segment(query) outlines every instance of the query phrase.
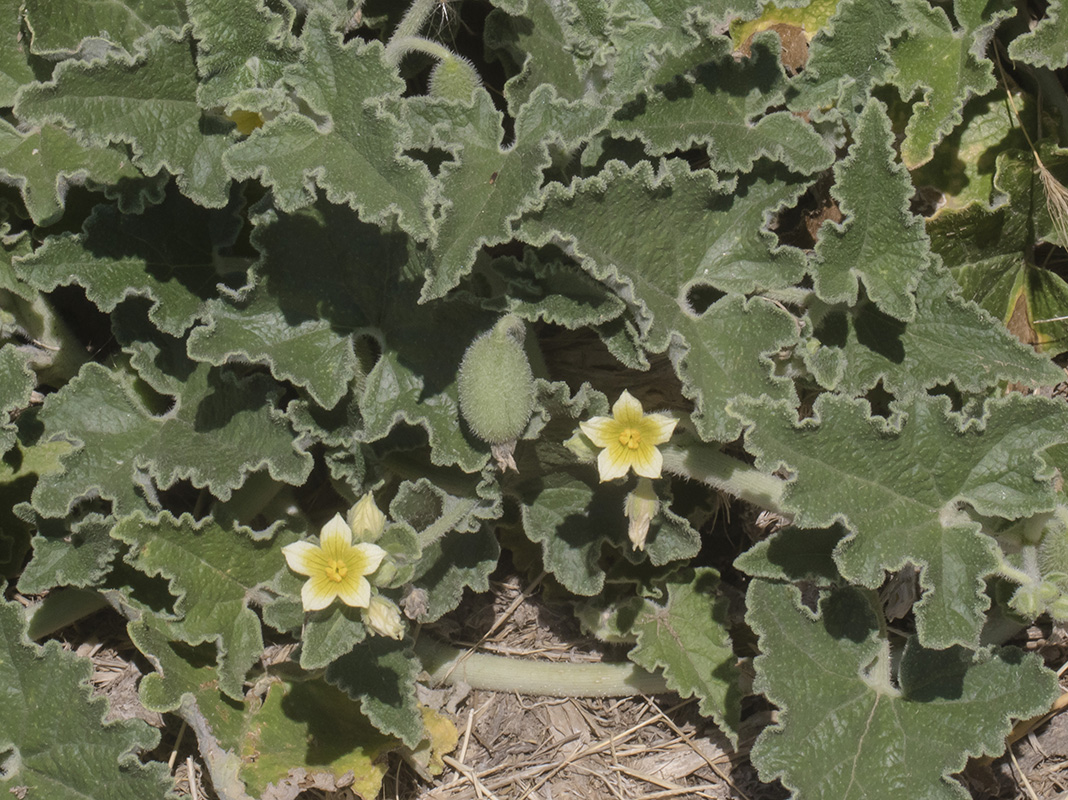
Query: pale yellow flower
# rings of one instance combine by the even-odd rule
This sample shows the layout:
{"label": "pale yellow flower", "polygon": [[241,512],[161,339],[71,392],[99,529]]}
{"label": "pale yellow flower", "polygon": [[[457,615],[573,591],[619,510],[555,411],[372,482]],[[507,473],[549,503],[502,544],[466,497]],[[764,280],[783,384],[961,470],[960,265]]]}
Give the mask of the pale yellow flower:
{"label": "pale yellow flower", "polygon": [[387,553],[380,546],[366,542],[352,545],[352,530],[339,513],[322,528],[319,545],[308,542],[296,542],[283,547],[282,551],[290,568],[298,573],[310,577],[302,589],[302,605],[307,612],[327,608],[337,597],[349,606],[367,608],[371,598],[371,584],[366,578],[378,568]]}
{"label": "pale yellow flower", "polygon": [[612,417],[596,417],[580,423],[580,429],[597,447],[603,448],[598,456],[598,471],[602,482],[625,476],[632,467],[640,477],[660,478],[664,458],[656,446],[666,442],[671,436],[678,421],[665,414],[645,414],[640,402],[624,390],[612,408]]}

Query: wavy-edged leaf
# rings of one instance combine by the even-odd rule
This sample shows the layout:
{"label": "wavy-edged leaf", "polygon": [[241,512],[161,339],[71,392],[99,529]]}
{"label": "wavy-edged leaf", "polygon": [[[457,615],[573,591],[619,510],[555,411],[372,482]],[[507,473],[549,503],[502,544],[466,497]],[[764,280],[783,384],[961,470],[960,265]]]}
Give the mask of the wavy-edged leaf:
{"label": "wavy-edged leaf", "polygon": [[418,660],[414,655],[410,641],[397,641],[381,637],[371,637],[330,665],[325,674],[326,681],[340,689],[353,700],[359,703],[362,713],[383,733],[397,737],[409,747],[414,749],[424,737],[425,731],[416,696],[416,678],[421,668]]}
{"label": "wavy-edged leaf", "polygon": [[[994,185],[999,194],[996,205],[974,203],[961,209],[940,211],[927,224],[932,250],[941,256],[962,288],[962,296],[976,302],[1007,325],[1018,337],[1042,350],[1058,354],[1068,347],[1068,321],[1064,320],[1064,301],[1068,299],[1068,284],[1057,274],[1034,263],[1034,246],[1042,240],[1060,244],[1060,234],[1051,216],[1042,182],[1036,171],[1034,155],[1027,151],[1007,151],[998,155]],[[1039,150],[1043,163],[1061,183],[1068,182],[1068,151],[1041,141]]]}
{"label": "wavy-edged leaf", "polygon": [[921,219],[910,212],[909,203],[913,188],[907,172],[893,161],[893,135],[884,104],[871,99],[860,115],[854,130],[854,142],[846,159],[835,165],[835,186],[832,191],[847,219],[840,225],[826,220],[821,227],[811,271],[816,292],[826,302],[855,304],[861,280],[867,295],[882,311],[897,319],[910,320],[915,312],[914,289],[930,260],[929,244]]}
{"label": "wavy-edged leaf", "polygon": [[89,681],[92,670],[90,662],[65,651],[57,641],[40,647],[27,641],[21,607],[14,603],[0,602],[0,688],[6,700],[0,705],[0,753],[6,754],[3,783],[11,792],[60,800],[86,800],[90,798],[112,798],[116,800],[144,800],[167,797],[171,783],[164,765],[155,762],[145,765],[138,760],[138,754],[155,746],[159,735],[140,720],[124,720],[101,725],[108,704],[102,697],[91,698]]}
{"label": "wavy-edged leaf", "polygon": [[[727,399],[743,394],[793,400],[795,391],[789,381],[773,377],[767,356],[796,340],[797,329],[790,315],[764,299],[728,294],[702,310],[693,308],[704,290],[752,291],[758,286],[784,286],[799,280],[804,266],[799,251],[776,247],[765,223],[778,208],[792,204],[805,185],[760,173],[740,186],[718,184],[711,172],[691,172],[686,164],[671,160],[658,175],[645,163],[631,169],[618,162],[611,163],[599,177],[575,181],[568,190],[550,187],[545,207],[524,217],[520,234],[531,243],[566,242],[582,267],[599,280],[620,285],[620,295],[632,306],[645,348],[653,352],[668,352],[683,383],[684,391],[701,409],[694,419],[703,438],[727,441],[736,437],[741,429],[724,411]],[[744,329],[747,335],[741,339],[734,334]],[[729,277],[734,266],[739,277]]]}
{"label": "wavy-edged leaf", "polygon": [[286,568],[279,549],[287,537],[274,541],[255,541],[237,532],[223,528],[211,519],[196,523],[187,513],[177,518],[165,512],[158,520],[150,521],[137,514],[121,519],[110,534],[131,547],[124,560],[149,576],[161,576],[169,582],[169,589],[175,597],[173,618],[160,618],[168,637],[194,645],[213,642],[217,655],[217,686],[224,694],[235,699],[243,699],[245,675],[262,654],[263,644],[260,620],[248,605],[261,586],[272,582]]}
{"label": "wavy-edged leaf", "polygon": [[31,50],[36,54],[51,56],[88,51],[94,46],[85,39],[101,39],[132,53],[139,38],[162,26],[176,34],[188,19],[184,1],[176,0],[80,0],[70,3],[56,3],[49,0],[24,0],[26,23],[32,35]]}
{"label": "wavy-edged leaf", "polygon": [[88,297],[101,311],[111,312],[125,299],[134,294],[150,299],[149,319],[164,333],[180,337],[204,312],[206,302],[217,295],[225,276],[216,257],[217,249],[231,245],[241,225],[232,208],[220,211],[198,207],[175,191],[170,191],[162,204],[150,207],[141,214],[124,214],[112,205],[96,205],[79,235],[66,233],[47,238],[34,253],[16,262],[16,274],[40,291],[51,291],[60,285],[80,284]]}
{"label": "wavy-edged leaf", "polygon": [[203,79],[198,89],[198,99],[203,108],[241,103],[246,110],[273,89],[281,79],[285,68],[296,61],[297,51],[289,33],[293,10],[286,7],[288,18],[271,11],[262,0],[187,0],[186,4],[197,45],[197,68]]}
{"label": "wavy-edged leaf", "polygon": [[1037,456],[1043,449],[1068,440],[1068,405],[1040,398],[1015,394],[987,402],[984,418],[966,422],[949,414],[947,398],[917,397],[896,425],[870,416],[868,403],[831,395],[820,396],[814,407],[816,418],[797,423],[794,411],[767,402],[738,401],[732,410],[747,422],[746,447],[757,456],[757,467],[771,471],[785,464],[793,476],[785,490],[783,504],[801,528],[822,528],[840,520],[851,532],[836,549],[835,560],[845,579],[873,588],[880,586],[886,574],[910,563],[920,567],[924,597],[915,608],[918,634],[926,647],[976,646],[988,603],[983,580],[998,567],[995,542],[957,509],[966,503],[980,514],[1015,519],[1051,509],[1055,506],[1051,469]]}
{"label": "wavy-edged leaf", "polygon": [[689,581],[672,581],[667,584],[667,601],[663,606],[648,604],[634,624],[638,642],[629,655],[630,660],[651,671],[662,667],[668,687],[683,697],[698,696],[700,714],[711,717],[732,742],[736,742],[741,716],[741,694],[738,683],[740,676],[727,625],[727,603],[724,597],[715,597],[720,575],[710,568],[698,568]]}
{"label": "wavy-edged leaf", "polygon": [[231,148],[224,162],[236,179],[258,178],[272,190],[277,207],[289,213],[310,205],[316,199],[316,186],[322,189],[330,202],[350,205],[365,221],[380,222],[395,216],[403,229],[420,239],[428,237],[428,204],[433,195],[427,167],[400,154],[412,139],[409,131],[387,108],[387,103],[398,101],[405,86],[384,57],[381,43],[343,42],[327,12],[314,9],[305,21],[302,36],[303,54],[299,63],[285,70],[286,81],[307,104],[313,117],[294,112],[283,113]]}
{"label": "wavy-edged leaf", "polygon": [[[359,440],[369,442],[383,438],[401,422],[426,429],[435,464],[458,464],[466,471],[478,471],[487,458],[486,448],[464,432],[459,422],[456,374],[468,343],[493,324],[493,315],[465,302],[449,300],[418,304],[423,255],[409,237],[360,222],[350,208],[321,203],[290,215],[267,212],[259,219],[253,240],[264,256],[256,266],[254,287],[242,297],[212,303],[209,324],[190,334],[189,352],[196,358],[220,364],[232,358],[267,363],[277,378],[305,387],[320,406],[335,407],[355,380],[362,380],[357,399],[361,419],[348,422],[359,426]],[[353,348],[369,336],[379,353],[372,369],[364,377]]]}
{"label": "wavy-edged leaf", "polygon": [[120,545],[109,536],[114,523],[114,518],[92,514],[78,521],[49,519],[26,513],[28,509],[22,508],[17,510],[34,523],[35,534],[32,540],[32,560],[26,565],[18,581],[19,591],[29,594],[39,594],[61,586],[86,587],[98,585],[107,576]]}
{"label": "wavy-edged leaf", "polygon": [[154,175],[162,169],[174,175],[182,192],[200,205],[218,209],[228,203],[230,179],[222,167],[222,154],[231,142],[231,123],[204,115],[196,99],[198,79],[188,38],[160,28],[139,40],[139,48],[134,58],[118,51],[88,62],[70,60],[60,63],[49,83],[30,85],[19,94],[15,112],[19,118],[37,124],[54,123],[74,129],[79,137],[92,146],[118,142],[128,143],[134,154],[134,163],[147,175]]}
{"label": "wavy-edged leaf", "polygon": [[1015,61],[1020,61],[1039,67],[1050,69],[1058,69],[1068,66],[1068,9],[1063,0],[1050,0],[1043,17],[1033,29],[1019,36],[1008,45],[1008,56]]}
{"label": "wavy-edged leaf", "polygon": [[17,427],[9,420],[30,406],[31,394],[36,385],[36,377],[27,365],[29,354],[10,343],[5,343],[0,349],[0,426],[0,454],[6,453],[15,444]]}
{"label": "wavy-edged leaf", "polygon": [[969,98],[987,93],[996,86],[992,63],[983,56],[995,28],[1015,7],[1008,1],[989,3],[975,0],[956,0],[954,8],[960,28],[954,28],[943,8],[931,5],[924,0],[903,0],[902,9],[908,22],[908,34],[894,45],[892,56],[895,68],[890,80],[900,90],[902,98],[909,99],[922,88],[922,95],[914,106],[901,147],[902,161],[911,170],[932,158],[934,146],[962,120],[962,109]]}
{"label": "wavy-edged leaf", "polygon": [[21,0],[4,0],[0,5],[0,108],[13,106],[16,93],[21,86],[37,79],[28,60],[28,49],[21,35],[22,10],[25,3]]}
{"label": "wavy-edged leaf", "polygon": [[514,141],[506,148],[501,146],[503,136],[502,119],[486,91],[475,92],[473,103],[465,104],[425,98],[410,99],[405,110],[418,140],[426,146],[437,145],[453,154],[455,161],[443,164],[439,178],[444,215],[435,232],[422,300],[441,297],[469,272],[479,247],[503,243],[511,239],[514,224],[525,210],[539,205],[543,197],[543,170],[551,164],[548,147],[551,142],[569,150],[591,137],[603,124],[610,111],[603,107],[581,101],[569,102],[558,97],[552,86],[539,86],[516,113]]}
{"label": "wavy-edged leaf", "polygon": [[46,438],[60,438],[74,443],[76,450],[64,459],[64,473],[43,477],[32,494],[35,508],[46,517],[64,516],[77,498],[93,494],[112,501],[114,513],[122,517],[137,509],[151,512],[154,502],[151,478],[162,489],[184,478],[225,500],[253,472],[265,465],[275,480],[299,486],[311,469],[311,459],[294,441],[292,431],[273,406],[278,387],[270,380],[256,375],[241,379],[201,364],[192,368],[171,410],[154,417],[131,387],[129,378],[96,364],[87,364],[76,378],[47,399],[40,412]]}
{"label": "wavy-edged leaf", "polygon": [[780,707],[779,722],[762,732],[751,753],[763,781],[780,778],[799,800],[898,800],[902,797],[922,797],[937,800],[965,800],[969,795],[951,775],[963,769],[969,756],[1000,755],[1015,718],[1027,718],[1046,709],[1058,693],[1055,677],[1036,656],[1012,648],[976,653],[957,647],[941,650],[923,649],[913,637],[905,647],[895,676],[889,675],[890,654],[870,602],[863,592],[848,586],[823,597],[816,615],[800,607],[800,593],[793,587],[754,579],[747,592],[747,621],[759,637],[761,654],[755,660],[756,688]]}
{"label": "wavy-edged leaf", "polygon": [[782,105],[787,82],[772,35],[758,40],[748,58],[736,60],[728,38],[718,38],[687,55],[692,60],[688,66],[672,61],[669,75],[654,75],[657,85],[619,109],[608,128],[614,135],[642,140],[651,155],[661,155],[699,145],[707,149],[712,170],[731,172],[747,172],[759,158],[771,158],[798,172],[811,173],[828,168],[834,156],[823,140],[805,120],[784,110],[769,110]]}
{"label": "wavy-edged leaf", "polygon": [[64,210],[67,191],[72,185],[93,184],[111,184],[140,177],[140,173],[119,150],[100,146],[85,146],[69,133],[52,125],[45,125],[29,134],[22,134],[3,121],[0,126],[0,181],[18,187],[31,218],[38,226],[47,226],[58,221]]}
{"label": "wavy-edged leaf", "polygon": [[873,88],[884,82],[893,67],[889,53],[891,40],[902,32],[906,24],[900,0],[872,4],[866,0],[840,0],[826,27],[822,28],[811,42],[808,61],[804,71],[795,78],[787,103],[791,109],[800,112],[808,112],[818,119],[827,116],[833,108],[835,115],[851,121],[866,104]]}
{"label": "wavy-edged leaf", "polygon": [[838,307],[823,313],[816,327],[811,348],[804,353],[807,364],[824,387],[860,397],[881,381],[885,390],[907,403],[918,394],[939,385],[955,384],[962,392],[981,392],[1005,380],[1033,386],[1053,385],[1063,380],[1063,371],[1015,338],[978,306],[961,298],[959,287],[940,264],[921,274],[915,293],[917,313],[908,324],[887,315],[866,300],[851,309]]}

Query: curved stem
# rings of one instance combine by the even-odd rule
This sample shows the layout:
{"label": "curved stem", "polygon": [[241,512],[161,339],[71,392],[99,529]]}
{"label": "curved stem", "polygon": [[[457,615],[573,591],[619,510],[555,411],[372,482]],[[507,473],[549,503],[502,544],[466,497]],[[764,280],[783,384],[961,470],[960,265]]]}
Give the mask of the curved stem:
{"label": "curved stem", "polygon": [[385,57],[394,65],[398,64],[408,52],[422,52],[440,61],[444,61],[450,58],[456,58],[455,54],[445,46],[419,36],[405,36],[392,38],[385,50]]}
{"label": "curved stem", "polygon": [[666,445],[660,448],[664,459],[663,468],[667,472],[701,482],[772,512],[783,513],[782,498],[785,482],[780,479],[762,472],[714,447],[694,443],[685,447]]}
{"label": "curved stem", "polygon": [[607,697],[665,693],[668,689],[661,673],[649,673],[630,663],[571,663],[536,661],[459,650],[424,635],[416,644],[416,650],[432,683],[447,684],[465,683],[475,689],[561,697]]}

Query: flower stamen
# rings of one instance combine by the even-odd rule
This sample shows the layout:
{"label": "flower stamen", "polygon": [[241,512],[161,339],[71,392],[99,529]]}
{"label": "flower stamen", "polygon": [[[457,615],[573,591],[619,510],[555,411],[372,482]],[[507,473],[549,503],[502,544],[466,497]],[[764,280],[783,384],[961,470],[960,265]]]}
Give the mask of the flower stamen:
{"label": "flower stamen", "polygon": [[631,450],[635,450],[640,447],[642,438],[641,433],[638,429],[628,427],[620,434],[619,439],[620,443]]}

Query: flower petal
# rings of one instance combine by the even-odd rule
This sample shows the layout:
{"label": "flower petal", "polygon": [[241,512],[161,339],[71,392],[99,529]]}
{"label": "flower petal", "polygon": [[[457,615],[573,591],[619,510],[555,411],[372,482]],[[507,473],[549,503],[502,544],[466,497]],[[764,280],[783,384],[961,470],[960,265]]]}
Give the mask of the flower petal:
{"label": "flower petal", "polygon": [[638,427],[641,423],[643,416],[643,408],[640,402],[635,398],[625,389],[612,407],[612,412],[615,419],[622,427]]}
{"label": "flower petal", "polygon": [[632,451],[632,460],[631,464],[638,475],[648,478],[660,478],[663,464],[663,457],[658,448],[643,440],[639,447]]}
{"label": "flower petal", "polygon": [[338,589],[340,584],[327,578],[324,573],[312,577],[302,586],[302,605],[306,611],[315,611],[324,609],[330,605],[338,595]]}
{"label": "flower petal", "polygon": [[352,531],[340,514],[336,514],[322,527],[320,535],[320,544],[328,559],[342,560],[352,540]]}
{"label": "flower petal", "polygon": [[360,543],[349,548],[345,561],[348,567],[350,575],[355,574],[363,576],[372,574],[379,566],[386,555],[386,551],[378,545],[367,543]]}
{"label": "flower petal", "polygon": [[580,421],[579,426],[583,434],[599,448],[608,447],[613,441],[618,442],[619,437],[623,430],[623,426],[612,417],[598,416],[586,421]]}
{"label": "flower petal", "polygon": [[308,576],[325,573],[327,562],[323,549],[307,541],[298,541],[285,546],[282,551],[288,565],[292,570],[302,575]]}
{"label": "flower petal", "polygon": [[367,493],[359,500],[349,513],[348,523],[356,539],[360,541],[374,541],[382,534],[386,523],[386,517],[376,505],[371,493]]}
{"label": "flower petal", "polygon": [[632,459],[631,451],[620,443],[618,439],[613,443],[611,443],[602,450],[598,457],[598,469],[601,482],[609,481],[626,475],[631,465]]}
{"label": "flower petal", "polygon": [[347,606],[366,608],[370,602],[371,594],[371,586],[365,577],[356,575],[350,572],[345,579],[335,585],[337,589],[337,595]]}
{"label": "flower petal", "polygon": [[677,424],[678,420],[666,414],[653,413],[645,416],[639,425],[642,441],[654,445],[662,444],[670,439]]}

